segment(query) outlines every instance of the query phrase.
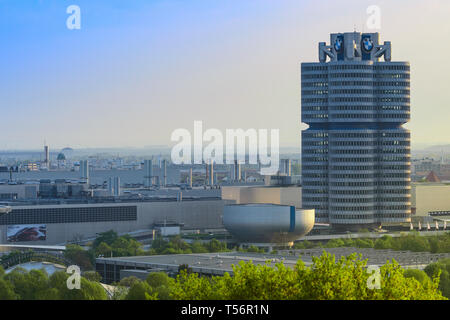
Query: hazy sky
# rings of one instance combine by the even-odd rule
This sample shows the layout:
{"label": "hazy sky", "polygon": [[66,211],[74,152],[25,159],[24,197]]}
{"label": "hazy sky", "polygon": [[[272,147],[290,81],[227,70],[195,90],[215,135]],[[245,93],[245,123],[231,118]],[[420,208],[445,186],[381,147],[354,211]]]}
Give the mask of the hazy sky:
{"label": "hazy sky", "polygon": [[[318,41],[329,41],[329,33],[367,30],[367,6],[376,4],[381,8],[381,41],[392,41],[392,60],[411,61],[412,120],[408,126],[412,131],[413,145],[450,143],[450,61],[447,55],[450,51],[450,0],[339,0],[127,0],[0,0],[0,103],[2,126],[0,137],[0,149],[40,148],[45,138],[52,148],[70,147],[120,147],[170,144],[170,135],[175,128],[193,129],[193,120],[202,120],[205,128],[253,128],[280,129],[281,146],[300,146],[300,130],[305,127],[300,121],[300,62],[318,61]],[[66,8],[73,3],[81,7],[81,30],[68,30]]]}

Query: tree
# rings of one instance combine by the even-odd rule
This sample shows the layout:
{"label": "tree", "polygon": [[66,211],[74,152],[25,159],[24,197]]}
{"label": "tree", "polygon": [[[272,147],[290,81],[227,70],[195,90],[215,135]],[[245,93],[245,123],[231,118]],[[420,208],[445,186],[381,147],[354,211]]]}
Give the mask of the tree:
{"label": "tree", "polygon": [[115,288],[111,297],[110,300],[125,300],[129,290],[129,288],[119,285],[117,286],[115,286]]}
{"label": "tree", "polygon": [[421,283],[414,278],[405,277],[403,269],[394,261],[388,263],[380,268],[380,289],[370,289],[368,285],[371,276],[366,270],[367,260],[363,260],[355,254],[335,260],[335,256],[325,252],[321,257],[313,257],[313,264],[308,268],[300,259],[293,269],[288,268],[280,263],[273,267],[268,264],[264,265],[255,265],[250,262],[240,262],[238,266],[233,266],[233,277],[226,273],[223,277],[202,278],[197,274],[189,274],[183,271],[178,275],[171,294],[173,299],[223,299],[227,300],[254,299],[291,299],[302,300],[306,299],[323,300],[360,300],[411,299],[445,299],[438,290],[439,281],[435,276],[432,281]]}
{"label": "tree", "polygon": [[82,269],[87,270],[93,269],[93,261],[94,259],[91,252],[84,249],[81,246],[73,244],[68,244],[64,253],[65,258],[66,258],[71,261]]}
{"label": "tree", "polygon": [[83,277],[81,277],[80,289],[75,289],[69,290],[67,286],[60,288],[60,298],[64,300],[107,300],[107,295],[105,290],[100,284],[96,282],[92,282]]}
{"label": "tree", "polygon": [[98,257],[100,256],[105,257],[111,257],[113,249],[107,243],[103,242],[101,242],[95,249],[95,256]]}
{"label": "tree", "polygon": [[94,241],[92,245],[93,248],[97,248],[100,244],[100,243],[104,242],[109,245],[110,245],[118,238],[118,234],[114,231],[112,230],[107,231],[102,233],[99,233],[99,235]]}
{"label": "tree", "polygon": [[157,236],[152,242],[152,249],[153,249],[158,253],[165,249],[168,245],[168,242],[164,240],[161,236]]}
{"label": "tree", "polygon": [[359,248],[373,248],[374,246],[374,242],[370,239],[358,239],[354,240],[354,245]]}
{"label": "tree", "polygon": [[168,244],[169,247],[174,249],[183,251],[190,250],[190,246],[186,242],[182,240],[181,236],[178,235],[172,238],[171,238]]}
{"label": "tree", "polygon": [[326,247],[328,248],[343,247],[346,245],[342,239],[331,239],[326,243]]}
{"label": "tree", "polygon": [[439,277],[439,288],[444,296],[450,299],[450,258],[446,258],[448,259],[443,259],[435,263],[428,265],[424,270],[426,274],[430,277]]}
{"label": "tree", "polygon": [[178,273],[180,273],[184,271],[189,274],[192,273],[192,268],[187,264],[183,264],[179,265],[178,269]]}
{"label": "tree", "polygon": [[27,275],[27,271],[23,268],[17,267],[12,271],[4,276],[4,279],[10,283],[13,287],[15,292],[18,296],[19,299],[30,300],[34,299],[34,295],[31,287],[26,275]]}
{"label": "tree", "polygon": [[179,273],[173,287],[171,294],[172,299],[179,300],[200,300],[217,299],[221,299],[222,295],[220,291],[214,290],[209,279],[205,277],[201,277],[196,273],[188,273],[186,269],[182,269]]}
{"label": "tree", "polygon": [[124,277],[119,283],[119,286],[127,287],[129,288],[131,287],[136,283],[140,281],[141,280],[134,276]]}
{"label": "tree", "polygon": [[146,281],[150,286],[152,289],[152,293],[157,293],[157,295],[158,299],[163,300],[169,300],[170,298],[171,291],[173,287],[174,279],[170,278],[166,273],[162,272],[156,272],[154,273],[150,273],[147,278]]}
{"label": "tree", "polygon": [[157,298],[157,294],[152,292],[152,289],[148,283],[144,281],[139,281],[132,285],[133,286],[129,289],[128,293],[125,298],[127,300],[156,300]]}
{"label": "tree", "polygon": [[154,288],[162,286],[170,286],[172,283],[173,278],[172,280],[165,272],[152,272],[147,276],[146,281],[150,286]]}
{"label": "tree", "polygon": [[0,301],[5,300],[15,300],[19,298],[21,298],[14,292],[14,288],[10,281],[6,281],[0,277]]}
{"label": "tree", "polygon": [[376,240],[374,244],[374,248],[377,249],[382,249],[384,250],[389,249],[393,249],[394,245],[393,244],[393,238],[390,236],[384,235],[384,236]]}
{"label": "tree", "polygon": [[80,284],[80,289],[74,289],[70,290],[67,286],[67,280],[69,276],[66,272],[60,271],[52,274],[49,279],[50,286],[57,289],[59,293],[59,299],[64,300],[107,300],[107,295],[104,289],[99,283],[90,281],[83,277],[81,277]]}
{"label": "tree", "polygon": [[196,240],[191,245],[191,249],[193,253],[207,253],[209,252],[207,248],[205,248],[200,241]]}
{"label": "tree", "polygon": [[224,242],[220,242],[220,241],[216,239],[212,239],[209,243],[206,244],[206,248],[207,248],[209,252],[220,252],[227,251],[226,243]]}
{"label": "tree", "polygon": [[88,271],[83,273],[83,277],[90,281],[95,282],[100,282],[102,278],[100,274],[98,272],[92,271]]}
{"label": "tree", "polygon": [[421,252],[430,251],[430,245],[427,239],[424,237],[413,235],[410,235],[406,236],[402,236],[398,238],[398,242],[400,246],[400,250],[408,250],[416,252]]}
{"label": "tree", "polygon": [[413,278],[420,282],[422,284],[424,284],[430,282],[431,280],[427,274],[427,273],[422,270],[414,269],[406,269],[404,273],[404,276],[407,278]]}

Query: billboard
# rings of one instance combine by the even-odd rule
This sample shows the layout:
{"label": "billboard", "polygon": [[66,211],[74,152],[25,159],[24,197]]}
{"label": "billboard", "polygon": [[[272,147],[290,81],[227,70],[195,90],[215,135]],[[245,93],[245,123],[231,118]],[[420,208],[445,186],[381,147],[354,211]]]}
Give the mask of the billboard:
{"label": "billboard", "polygon": [[39,241],[46,240],[46,234],[47,232],[45,224],[39,224],[35,225],[11,225],[7,227],[7,242],[18,242]]}

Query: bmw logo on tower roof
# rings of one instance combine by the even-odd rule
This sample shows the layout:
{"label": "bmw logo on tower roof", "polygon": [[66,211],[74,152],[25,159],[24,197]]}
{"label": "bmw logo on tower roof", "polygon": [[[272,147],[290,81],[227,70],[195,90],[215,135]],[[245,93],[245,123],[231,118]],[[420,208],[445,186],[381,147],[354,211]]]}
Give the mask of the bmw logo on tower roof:
{"label": "bmw logo on tower roof", "polygon": [[337,37],[335,41],[334,48],[336,51],[337,52],[341,52],[343,47],[342,45],[343,43],[342,44],[342,39],[341,37]]}
{"label": "bmw logo on tower roof", "polygon": [[372,40],[367,36],[362,38],[362,48],[365,52],[369,52],[373,49],[374,45]]}

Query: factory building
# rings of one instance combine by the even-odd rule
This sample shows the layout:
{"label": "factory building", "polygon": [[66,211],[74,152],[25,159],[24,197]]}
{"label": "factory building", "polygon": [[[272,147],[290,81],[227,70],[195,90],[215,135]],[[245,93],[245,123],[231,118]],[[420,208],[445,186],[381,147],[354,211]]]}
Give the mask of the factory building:
{"label": "factory building", "polygon": [[38,197],[38,193],[39,183],[33,184],[17,184],[13,185],[7,184],[0,185],[0,201],[20,200],[23,199],[35,199]]}
{"label": "factory building", "polygon": [[12,243],[21,244],[42,244],[49,245],[60,244],[81,239],[95,238],[98,233],[113,230],[119,233],[131,232],[141,230],[151,230],[155,224],[166,221],[183,225],[185,229],[223,229],[222,218],[224,204],[231,203],[217,198],[210,198],[190,199],[184,198],[182,202],[175,199],[129,200],[123,199],[119,202],[77,203],[63,203],[51,205],[38,204],[20,205],[11,203],[11,212],[0,216],[0,244]]}
{"label": "factory building", "polygon": [[412,195],[411,199],[413,212],[415,217],[421,217],[428,216],[430,212],[448,212],[450,216],[450,185],[442,183],[428,183],[413,183],[412,188]]}

